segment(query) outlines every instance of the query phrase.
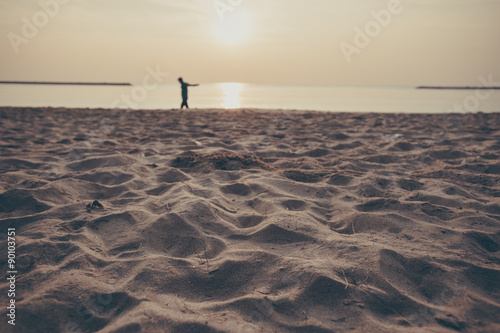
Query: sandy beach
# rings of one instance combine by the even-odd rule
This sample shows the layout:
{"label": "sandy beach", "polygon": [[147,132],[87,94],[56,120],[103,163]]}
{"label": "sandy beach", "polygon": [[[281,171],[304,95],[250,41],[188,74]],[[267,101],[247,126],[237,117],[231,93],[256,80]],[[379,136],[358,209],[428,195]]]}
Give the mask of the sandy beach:
{"label": "sandy beach", "polygon": [[[0,168],[0,268],[3,276],[8,270],[7,230],[15,230],[15,297],[7,297],[11,283],[4,278],[0,283],[0,332],[99,332],[103,333],[188,332],[500,332],[500,114],[368,114],[267,110],[193,110],[145,111],[68,109],[0,108]],[[8,323],[6,307],[15,298],[15,327]]]}

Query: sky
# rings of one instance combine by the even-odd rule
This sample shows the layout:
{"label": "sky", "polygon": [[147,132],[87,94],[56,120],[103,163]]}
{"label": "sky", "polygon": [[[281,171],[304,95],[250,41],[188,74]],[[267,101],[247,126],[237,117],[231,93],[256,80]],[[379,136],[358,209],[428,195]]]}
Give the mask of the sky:
{"label": "sky", "polygon": [[489,77],[500,86],[500,0],[212,0],[0,0],[0,80],[125,82],[140,83],[150,69],[158,69],[167,74],[163,83],[174,83],[179,76],[192,83],[228,82],[286,85],[396,86],[441,85],[480,85],[478,77]]}

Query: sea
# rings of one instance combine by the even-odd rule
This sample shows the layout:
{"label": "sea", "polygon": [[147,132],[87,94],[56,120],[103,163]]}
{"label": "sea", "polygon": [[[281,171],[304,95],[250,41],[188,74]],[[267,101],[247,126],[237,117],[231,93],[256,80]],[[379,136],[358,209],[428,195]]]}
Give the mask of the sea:
{"label": "sea", "polygon": [[[262,85],[228,82],[224,83],[211,83],[189,88],[189,106],[193,109],[232,109],[241,108],[245,109],[312,110],[331,112],[369,112],[392,113],[435,113],[500,112],[500,90],[473,90],[416,89],[416,87],[309,86],[292,86]],[[179,109],[181,102],[180,84],[169,84],[145,87],[140,85],[124,86],[114,86],[106,85],[98,86],[76,85],[0,84],[0,106],[29,107],[101,108],[148,109]]]}

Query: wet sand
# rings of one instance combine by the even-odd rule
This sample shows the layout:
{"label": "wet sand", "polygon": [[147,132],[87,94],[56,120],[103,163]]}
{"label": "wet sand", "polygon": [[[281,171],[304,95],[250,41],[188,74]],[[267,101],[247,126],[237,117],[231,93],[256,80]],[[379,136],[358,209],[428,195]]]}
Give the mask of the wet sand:
{"label": "wet sand", "polygon": [[7,227],[16,229],[16,327],[9,325],[5,313],[9,283],[4,279],[0,282],[1,332],[345,332],[500,332],[500,114],[431,115],[330,113],[269,110],[231,110],[147,111],[1,108],[0,113],[1,132],[0,189],[0,270],[7,272]]}

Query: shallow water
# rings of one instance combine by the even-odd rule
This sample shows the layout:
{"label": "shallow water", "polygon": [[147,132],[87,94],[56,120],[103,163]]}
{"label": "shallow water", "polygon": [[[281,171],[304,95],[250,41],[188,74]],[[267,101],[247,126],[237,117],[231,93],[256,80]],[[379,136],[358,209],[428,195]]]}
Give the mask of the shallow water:
{"label": "shallow water", "polygon": [[[500,91],[481,91],[478,98],[473,90],[419,90],[412,87],[368,87],[308,86],[277,86],[234,83],[218,83],[216,84],[203,84],[198,87],[191,87],[189,93],[189,105],[193,108],[249,108],[365,112],[439,113],[448,112],[500,112]],[[52,107],[107,108],[116,107],[138,109],[167,109],[178,108],[181,102],[179,85],[160,85],[149,91],[140,86],[71,86],[49,85],[13,85],[5,84],[0,86],[0,106],[12,106],[35,107],[48,106]]]}

